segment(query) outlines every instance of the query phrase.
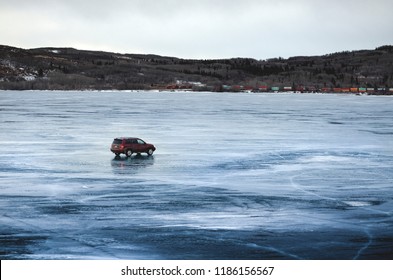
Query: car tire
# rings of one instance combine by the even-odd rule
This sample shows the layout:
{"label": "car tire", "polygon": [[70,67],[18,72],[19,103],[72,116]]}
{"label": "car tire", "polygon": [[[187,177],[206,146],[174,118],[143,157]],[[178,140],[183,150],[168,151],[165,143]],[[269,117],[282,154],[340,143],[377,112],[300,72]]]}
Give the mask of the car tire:
{"label": "car tire", "polygon": [[125,153],[127,157],[131,157],[133,153],[132,150],[127,150]]}
{"label": "car tire", "polygon": [[147,152],[148,156],[154,155],[153,154],[154,150],[153,149],[149,149]]}

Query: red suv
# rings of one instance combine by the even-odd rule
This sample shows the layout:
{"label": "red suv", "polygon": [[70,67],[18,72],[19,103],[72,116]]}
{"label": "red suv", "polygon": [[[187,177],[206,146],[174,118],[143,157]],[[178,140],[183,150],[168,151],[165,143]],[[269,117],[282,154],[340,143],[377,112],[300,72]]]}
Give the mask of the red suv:
{"label": "red suv", "polygon": [[125,137],[121,138],[115,138],[111,146],[111,151],[117,156],[121,155],[119,154],[124,154],[128,157],[129,157],[134,153],[140,154],[141,153],[147,153],[150,157],[156,149],[152,144],[147,143],[141,139],[137,138]]}

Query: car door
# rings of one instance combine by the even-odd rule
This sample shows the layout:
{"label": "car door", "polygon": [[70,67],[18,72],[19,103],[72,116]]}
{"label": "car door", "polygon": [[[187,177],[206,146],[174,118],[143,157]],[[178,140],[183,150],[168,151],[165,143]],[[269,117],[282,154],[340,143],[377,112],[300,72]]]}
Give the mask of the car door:
{"label": "car door", "polygon": [[143,140],[139,139],[137,139],[137,148],[136,152],[141,153],[141,152],[145,152],[146,150],[146,144]]}
{"label": "car door", "polygon": [[125,150],[131,149],[134,153],[134,151],[136,144],[135,145],[136,141],[135,139],[126,139],[125,142],[126,146],[125,144],[126,147]]}

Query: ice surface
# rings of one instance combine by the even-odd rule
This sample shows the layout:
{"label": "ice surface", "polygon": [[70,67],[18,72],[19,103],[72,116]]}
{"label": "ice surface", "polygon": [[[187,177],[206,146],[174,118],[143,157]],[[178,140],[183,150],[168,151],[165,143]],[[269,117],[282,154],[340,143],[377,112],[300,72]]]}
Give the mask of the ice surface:
{"label": "ice surface", "polygon": [[[0,92],[0,253],[3,259],[393,259],[393,99],[389,97],[336,95],[266,94],[135,92],[9,92]],[[109,150],[113,138],[121,136],[137,136],[158,147],[153,157],[139,156],[115,158]]]}

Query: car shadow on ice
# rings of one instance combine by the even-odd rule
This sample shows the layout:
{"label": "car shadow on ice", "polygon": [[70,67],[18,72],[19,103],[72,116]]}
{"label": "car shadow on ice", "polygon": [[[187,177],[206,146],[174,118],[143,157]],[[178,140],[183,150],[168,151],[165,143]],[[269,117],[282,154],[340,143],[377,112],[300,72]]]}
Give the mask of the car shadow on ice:
{"label": "car shadow on ice", "polygon": [[126,173],[129,171],[135,170],[146,167],[151,166],[154,164],[154,156],[135,155],[137,156],[127,157],[115,156],[111,161],[111,165],[114,170],[115,173]]}

